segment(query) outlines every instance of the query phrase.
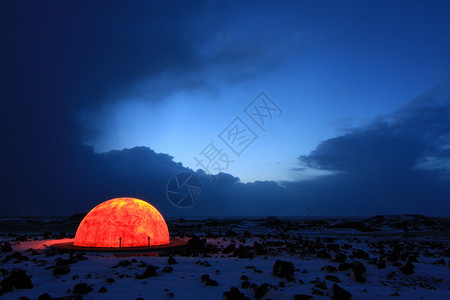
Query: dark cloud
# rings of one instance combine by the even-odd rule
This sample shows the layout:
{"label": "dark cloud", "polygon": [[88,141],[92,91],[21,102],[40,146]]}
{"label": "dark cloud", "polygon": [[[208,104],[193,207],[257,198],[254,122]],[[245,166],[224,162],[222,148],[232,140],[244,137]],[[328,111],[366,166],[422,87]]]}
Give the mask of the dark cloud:
{"label": "dark cloud", "polygon": [[[197,172],[205,190],[201,202],[191,210],[179,210],[170,205],[165,196],[165,188],[169,179],[178,172],[190,171],[166,154],[158,154],[148,148],[142,147],[100,154],[80,143],[86,133],[75,118],[80,111],[91,110],[120,99],[124,95],[145,95],[148,101],[159,101],[166,96],[181,90],[208,87],[210,71],[220,75],[219,80],[234,82],[274,67],[286,45],[275,37],[290,34],[261,29],[258,34],[272,37],[253,35],[249,41],[244,38],[227,40],[226,20],[232,23],[235,18],[233,6],[223,4],[213,8],[207,2],[131,2],[115,1],[100,2],[28,1],[0,1],[0,123],[1,129],[0,165],[0,215],[66,215],[87,210],[99,202],[114,197],[128,195],[152,201],[164,214],[176,216],[275,215],[346,215],[405,212],[443,214],[450,195],[448,180],[442,176],[448,169],[441,165],[430,169],[416,168],[417,163],[427,158],[439,162],[449,160],[450,129],[448,90],[441,87],[421,97],[392,116],[351,131],[339,137],[322,142],[311,154],[301,157],[302,164],[308,167],[337,171],[341,173],[306,181],[278,184],[274,182],[242,183],[231,174],[221,174],[214,177]],[[255,28],[271,29],[275,21],[263,17],[253,19]],[[284,16],[286,10],[268,10],[269,14]],[[221,42],[203,49],[209,40]],[[289,16],[293,20],[294,10]]]}
{"label": "dark cloud", "polygon": [[[226,77],[235,78],[235,68],[231,65],[240,65],[253,54],[252,64],[262,55],[258,47],[223,47],[209,56],[201,46],[214,34],[225,30],[222,16],[233,7],[224,5],[212,7],[206,2],[188,3],[181,1],[164,2],[82,1],[71,2],[51,1],[41,3],[30,1],[0,1],[0,24],[2,29],[0,35],[0,119],[1,133],[0,162],[2,166],[1,184],[2,209],[1,214],[50,214],[68,211],[83,196],[91,199],[96,195],[104,195],[101,188],[108,178],[115,182],[119,180],[110,169],[118,167],[106,159],[102,159],[89,148],[80,144],[86,136],[92,137],[95,133],[86,131],[76,118],[81,111],[93,110],[107,103],[121,100],[122,96],[139,95],[150,101],[160,101],[166,95],[185,89],[192,89],[208,85],[207,78],[209,68],[228,68],[229,72],[220,72]],[[25,205],[18,207],[15,203],[21,200]],[[260,71],[254,68],[245,73]],[[99,182],[98,177],[106,178]],[[117,155],[111,152],[110,157]]]}
{"label": "dark cloud", "polygon": [[[300,197],[309,209],[320,214],[320,205],[324,214],[347,215],[354,215],[380,213],[401,213],[407,212],[446,215],[445,208],[450,197],[449,178],[441,175],[448,174],[450,119],[449,82],[445,82],[425,93],[392,115],[375,121],[368,125],[354,129],[341,136],[324,141],[308,155],[299,157],[300,164],[317,169],[338,171],[333,175],[306,182],[290,183],[288,188],[297,189]],[[439,163],[421,169],[418,164],[426,158],[439,159]]]}

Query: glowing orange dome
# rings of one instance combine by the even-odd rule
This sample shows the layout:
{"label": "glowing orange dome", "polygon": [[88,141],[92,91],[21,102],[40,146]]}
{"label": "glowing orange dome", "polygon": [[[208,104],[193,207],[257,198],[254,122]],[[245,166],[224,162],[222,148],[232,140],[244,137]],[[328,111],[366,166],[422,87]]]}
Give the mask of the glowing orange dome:
{"label": "glowing orange dome", "polygon": [[80,224],[75,235],[74,246],[93,247],[141,247],[168,244],[170,240],[168,228],[166,223],[163,217],[156,208],[143,200],[132,198],[116,198],[104,202],[93,208],[84,218]]}

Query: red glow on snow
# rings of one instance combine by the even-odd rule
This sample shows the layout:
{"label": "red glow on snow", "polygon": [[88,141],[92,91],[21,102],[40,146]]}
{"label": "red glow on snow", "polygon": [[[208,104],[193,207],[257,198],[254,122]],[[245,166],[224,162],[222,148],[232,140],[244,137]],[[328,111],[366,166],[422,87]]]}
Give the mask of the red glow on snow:
{"label": "red glow on snow", "polygon": [[114,198],[98,205],[91,210],[84,218],[80,224],[75,235],[74,246],[93,247],[141,247],[168,244],[170,240],[168,228],[164,219],[157,209],[148,203],[142,200],[134,198]]}

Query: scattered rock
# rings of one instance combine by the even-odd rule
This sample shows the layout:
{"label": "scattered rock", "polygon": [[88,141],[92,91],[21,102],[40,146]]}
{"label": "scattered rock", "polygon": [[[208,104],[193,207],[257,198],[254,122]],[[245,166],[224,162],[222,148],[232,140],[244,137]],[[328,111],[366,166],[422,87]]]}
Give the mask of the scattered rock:
{"label": "scattered rock", "polygon": [[345,254],[341,253],[336,253],[331,260],[333,262],[344,263],[346,261],[347,257]]}
{"label": "scattered rock", "polygon": [[1,268],[0,271],[1,275],[4,277],[8,275],[9,273],[9,271],[3,268]]}
{"label": "scattered rock", "polygon": [[6,256],[2,263],[6,263],[10,261],[11,259],[15,259],[20,262],[23,261],[28,261],[29,259],[28,257],[23,255],[19,252],[14,252],[13,254]]}
{"label": "scattered rock", "polygon": [[243,246],[242,244],[234,251],[233,256],[235,257],[242,258],[240,259],[252,258],[255,256],[253,247],[247,246]]}
{"label": "scattered rock", "polygon": [[40,295],[37,300],[52,300],[55,298],[51,297],[48,293],[44,293]]}
{"label": "scattered rock", "polygon": [[277,260],[274,265],[272,271],[275,276],[286,278],[292,278],[294,274],[294,266],[292,262]]}
{"label": "scattered rock", "polygon": [[100,287],[100,290],[99,288],[98,293],[106,293],[107,291],[108,290],[104,287]]}
{"label": "scattered rock", "polygon": [[445,265],[445,260],[444,259],[440,259],[432,263],[434,265]]}
{"label": "scattered rock", "polygon": [[188,240],[186,248],[186,252],[189,254],[199,253],[200,252],[204,252],[206,243],[206,241],[205,239],[201,239],[197,236],[195,235],[194,234],[192,238]]}
{"label": "scattered rock", "polygon": [[120,260],[118,264],[112,267],[113,268],[122,267],[126,267],[132,264],[131,263],[129,260]]}
{"label": "scattered rock", "polygon": [[4,293],[12,291],[13,288],[20,289],[29,289],[33,288],[33,284],[31,280],[31,276],[28,276],[24,270],[18,269],[13,269],[9,275],[9,276],[4,278],[0,283],[1,288],[0,291],[0,295],[4,294]]}
{"label": "scattered rock", "polygon": [[151,265],[148,265],[146,269],[141,276],[140,274],[136,275],[136,279],[143,279],[151,277],[154,277],[158,276],[157,272],[155,267]]}
{"label": "scattered rock", "polygon": [[246,280],[244,280],[241,285],[241,288],[246,289],[248,289],[249,288],[251,284],[250,281]]}
{"label": "scattered rock", "polygon": [[235,248],[235,244],[231,244],[227,246],[226,246],[222,252],[225,254],[228,254],[234,251],[236,247]]}
{"label": "scattered rock", "polygon": [[324,294],[324,292],[323,291],[312,288],[312,294],[314,295],[323,296]]}
{"label": "scattered rock", "polygon": [[337,268],[331,265],[327,265],[323,267],[322,266],[321,270],[324,270],[330,273],[332,273],[337,272]]}
{"label": "scattered rock", "polygon": [[80,283],[74,286],[73,293],[76,294],[87,294],[93,291],[93,288],[86,283]]}
{"label": "scattered rock", "polygon": [[331,255],[325,250],[321,250],[317,252],[316,257],[326,259],[330,259],[331,257]]}
{"label": "scattered rock", "polygon": [[352,263],[352,275],[356,282],[360,283],[364,283],[367,281],[365,277],[361,274],[364,274],[366,271],[366,267],[361,263],[356,261]]}
{"label": "scattered rock", "polygon": [[294,300],[308,300],[313,299],[313,296],[309,295],[301,294],[296,294],[298,295],[294,295]]}
{"label": "scattered rock", "polygon": [[343,289],[343,288],[336,284],[334,284],[331,291],[331,299],[336,300],[350,300],[352,296],[349,292]]}
{"label": "scattered rock", "polygon": [[218,284],[216,280],[213,280],[209,278],[205,280],[205,286],[218,286]]}
{"label": "scattered rock", "polygon": [[253,245],[254,252],[258,255],[264,255],[268,254],[268,252],[266,248],[262,245],[259,243],[255,241]]}
{"label": "scattered rock", "polygon": [[162,270],[162,272],[167,273],[171,273],[174,269],[173,267],[169,266],[165,266]]}
{"label": "scattered rock", "polygon": [[107,278],[104,280],[108,283],[114,283],[115,281],[115,279],[113,278]]}
{"label": "scattered rock", "polygon": [[227,300],[250,300],[250,298],[246,297],[242,292],[241,293],[237,287],[231,287],[230,291],[227,291],[223,293],[223,297]]}
{"label": "scattered rock", "polygon": [[168,259],[168,263],[169,265],[176,264],[177,264],[177,262],[171,255]]}
{"label": "scattered rock", "polygon": [[12,250],[11,244],[9,242],[5,242],[1,244],[0,249],[3,252],[11,252]]}
{"label": "scattered rock", "polygon": [[68,274],[70,272],[70,268],[66,265],[67,266],[63,266],[55,267],[53,270],[53,276],[64,275]]}
{"label": "scattered rock", "polygon": [[352,267],[352,263],[342,263],[338,266],[338,270],[341,271],[345,271],[351,268]]}
{"label": "scattered rock", "polygon": [[405,264],[405,265],[399,268],[402,273],[406,275],[409,275],[414,273],[414,268],[415,268],[414,264],[409,261]]}
{"label": "scattered rock", "polygon": [[340,279],[336,276],[332,275],[326,275],[325,278],[326,280],[331,281],[336,283],[340,283]]}
{"label": "scattered rock", "polygon": [[273,286],[267,283],[263,283],[255,289],[255,299],[259,300],[260,299],[266,295],[269,290],[269,289]]}
{"label": "scattered rock", "polygon": [[381,260],[377,260],[376,264],[377,268],[382,269],[386,268],[386,261],[383,259],[379,259]]}
{"label": "scattered rock", "polygon": [[352,252],[351,257],[354,259],[361,259],[368,260],[369,258],[369,254],[363,250],[359,249],[352,249]]}
{"label": "scattered rock", "polygon": [[203,266],[210,267],[211,267],[211,265],[207,260],[203,261],[200,260],[195,263]]}

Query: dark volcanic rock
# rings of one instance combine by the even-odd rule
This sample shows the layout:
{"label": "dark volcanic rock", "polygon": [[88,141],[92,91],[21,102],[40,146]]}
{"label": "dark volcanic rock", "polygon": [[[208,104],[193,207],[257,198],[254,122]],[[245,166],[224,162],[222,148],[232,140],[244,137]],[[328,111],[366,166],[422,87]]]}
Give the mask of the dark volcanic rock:
{"label": "dark volcanic rock", "polygon": [[361,274],[363,274],[366,272],[366,268],[362,263],[355,261],[352,265],[352,274],[355,280],[356,281],[360,283],[364,283],[367,281],[365,277]]}
{"label": "dark volcanic rock", "polygon": [[113,278],[107,278],[104,280],[108,283],[114,283],[115,281],[115,279]]}
{"label": "dark volcanic rock", "polygon": [[326,259],[330,259],[331,257],[331,255],[325,250],[319,250],[321,251],[317,252],[316,257]]}
{"label": "dark volcanic rock", "polygon": [[65,275],[69,273],[70,272],[70,268],[67,266],[58,266],[60,267],[55,267],[53,270],[53,274],[54,276],[61,275]]}
{"label": "dark volcanic rock", "polygon": [[438,265],[445,265],[445,260],[444,259],[440,259],[436,261],[431,264]]}
{"label": "dark volcanic rock", "polygon": [[195,235],[194,234],[192,238],[188,240],[186,250],[187,253],[189,254],[201,252],[204,252],[206,243],[206,241],[205,239],[201,239],[197,236]]}
{"label": "dark volcanic rock", "polygon": [[376,264],[377,268],[381,269],[386,268],[386,261],[383,259],[381,259],[377,261]]}
{"label": "dark volcanic rock", "polygon": [[253,248],[256,254],[259,255],[264,255],[268,254],[268,252],[266,248],[262,245],[259,243],[255,241],[253,245]]}
{"label": "dark volcanic rock", "polygon": [[336,284],[334,284],[332,288],[332,290],[331,299],[336,300],[350,300],[352,297],[351,293],[343,289],[343,288]]}
{"label": "dark volcanic rock", "polygon": [[331,260],[332,262],[336,262],[341,263],[345,262],[347,257],[345,254],[341,253],[336,253]]}
{"label": "dark volcanic rock", "polygon": [[143,279],[151,277],[154,277],[158,276],[157,272],[155,267],[151,265],[148,265],[146,269],[141,276],[140,274],[136,275],[136,279]]}
{"label": "dark volcanic rock", "polygon": [[363,250],[357,249],[352,249],[352,252],[351,257],[354,259],[361,259],[368,260],[370,255]]}
{"label": "dark volcanic rock", "polygon": [[209,279],[210,279],[210,276],[208,274],[205,274],[201,275],[201,281],[204,282]]}
{"label": "dark volcanic rock", "polygon": [[326,245],[327,250],[338,251],[340,249],[340,245],[338,244],[331,243]]}
{"label": "dark volcanic rock", "polygon": [[352,263],[352,271],[356,274],[362,274],[366,272],[366,267],[360,262],[356,261]]}
{"label": "dark volcanic rock", "polygon": [[294,295],[294,300],[308,300],[313,299],[313,296],[309,295],[301,294],[296,294],[298,295]]}
{"label": "dark volcanic rock", "polygon": [[351,263],[342,263],[338,266],[338,270],[341,271],[345,271],[351,268],[353,264]]}
{"label": "dark volcanic rock", "polygon": [[323,291],[312,288],[312,294],[314,295],[323,296],[324,294],[324,292]]}
{"label": "dark volcanic rock", "polygon": [[414,264],[409,261],[405,264],[405,265],[399,268],[402,273],[406,275],[409,275],[414,273],[414,268],[415,268]]}
{"label": "dark volcanic rock", "polygon": [[45,293],[41,294],[38,298],[38,300],[51,300],[55,299],[48,294],[48,293]]}
{"label": "dark volcanic rock", "polygon": [[314,284],[314,288],[317,288],[323,290],[327,290],[327,285],[325,281],[315,280],[314,280],[310,282]]}
{"label": "dark volcanic rock", "polygon": [[267,283],[263,283],[262,285],[258,286],[255,290],[255,299],[259,300],[260,299],[264,297],[272,286],[273,285],[271,285]]}
{"label": "dark volcanic rock", "polygon": [[171,255],[168,259],[168,263],[169,265],[176,264],[177,264],[177,262]]}
{"label": "dark volcanic rock", "polygon": [[292,262],[277,260],[274,265],[272,271],[275,276],[286,278],[292,278],[294,274],[294,266]]}
{"label": "dark volcanic rock", "polygon": [[321,270],[324,270],[330,273],[332,273],[337,272],[337,268],[331,265],[327,265],[323,267],[322,266]]}
{"label": "dark volcanic rock", "polygon": [[225,233],[225,237],[236,237],[237,235],[237,233],[231,230],[229,230]]}
{"label": "dark volcanic rock", "polygon": [[173,267],[169,266],[165,266],[162,270],[162,272],[167,273],[171,273],[174,269]]}
{"label": "dark volcanic rock", "polygon": [[250,300],[250,298],[246,297],[242,292],[241,293],[237,287],[231,287],[230,291],[227,291],[223,293],[223,297],[227,300]]}
{"label": "dark volcanic rock", "polygon": [[340,283],[340,279],[336,276],[332,275],[326,275],[325,278],[326,280],[331,281],[336,283]]}
{"label": "dark volcanic rock", "polygon": [[251,284],[250,281],[246,280],[244,280],[241,284],[241,288],[246,289],[248,289],[249,288]]}
{"label": "dark volcanic rock", "polygon": [[73,293],[76,294],[87,294],[93,291],[92,287],[90,286],[86,283],[80,283],[74,286]]}
{"label": "dark volcanic rock", "polygon": [[29,259],[28,257],[23,255],[19,252],[14,252],[13,254],[6,256],[2,263],[6,263],[12,259],[16,259],[20,261],[28,261]]}
{"label": "dark volcanic rock", "polygon": [[234,251],[236,247],[235,248],[235,244],[231,244],[227,246],[226,246],[222,252],[225,254],[228,254]]}
{"label": "dark volcanic rock", "polygon": [[243,246],[242,244],[234,251],[233,256],[236,257],[243,259],[248,258],[252,258],[255,256],[253,247],[247,246]]}
{"label": "dark volcanic rock", "polygon": [[122,267],[126,267],[131,265],[131,262],[128,260],[120,260],[118,264],[112,267],[113,268]]}
{"label": "dark volcanic rock", "polygon": [[218,286],[218,284],[216,280],[213,280],[209,278],[206,280],[205,281],[205,286]]}
{"label": "dark volcanic rock", "polygon": [[0,249],[3,252],[11,252],[12,250],[12,248],[9,242],[5,242],[1,244]]}
{"label": "dark volcanic rock", "polygon": [[0,271],[1,275],[4,277],[8,275],[9,273],[9,271],[3,268],[1,268]]}
{"label": "dark volcanic rock", "polygon": [[12,291],[13,288],[20,289],[29,289],[33,288],[33,284],[31,280],[31,276],[28,276],[24,270],[17,269],[13,269],[8,277],[5,277],[0,283],[1,288],[0,291],[0,295],[4,294],[4,293]]}
{"label": "dark volcanic rock", "polygon": [[100,287],[100,290],[99,288],[98,293],[106,293],[107,291],[108,290],[104,287]]}

